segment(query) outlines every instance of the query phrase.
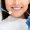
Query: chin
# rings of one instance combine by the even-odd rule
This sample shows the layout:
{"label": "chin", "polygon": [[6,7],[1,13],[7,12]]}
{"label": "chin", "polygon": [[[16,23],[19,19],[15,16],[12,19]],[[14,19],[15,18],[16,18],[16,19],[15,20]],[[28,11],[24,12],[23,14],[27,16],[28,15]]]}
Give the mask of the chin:
{"label": "chin", "polygon": [[22,16],[24,14],[20,13],[22,14],[12,14],[12,16],[17,17],[17,18]]}

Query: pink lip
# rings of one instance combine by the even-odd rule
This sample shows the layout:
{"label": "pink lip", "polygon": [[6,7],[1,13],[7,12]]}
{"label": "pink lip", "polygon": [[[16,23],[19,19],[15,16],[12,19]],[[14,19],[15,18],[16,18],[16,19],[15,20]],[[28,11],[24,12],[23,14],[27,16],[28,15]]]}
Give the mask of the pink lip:
{"label": "pink lip", "polygon": [[22,9],[24,7],[22,5],[18,6],[20,5],[14,5],[10,7],[13,8],[11,9],[18,11]]}
{"label": "pink lip", "polygon": [[22,9],[22,7],[12,7],[12,9],[17,11]]}

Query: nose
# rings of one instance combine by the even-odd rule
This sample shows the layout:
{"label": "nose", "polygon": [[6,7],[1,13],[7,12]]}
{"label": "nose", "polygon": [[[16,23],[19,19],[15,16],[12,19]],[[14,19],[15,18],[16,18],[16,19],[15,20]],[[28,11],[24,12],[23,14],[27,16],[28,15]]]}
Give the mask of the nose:
{"label": "nose", "polygon": [[19,4],[19,0],[14,0],[13,3],[14,5],[18,5]]}

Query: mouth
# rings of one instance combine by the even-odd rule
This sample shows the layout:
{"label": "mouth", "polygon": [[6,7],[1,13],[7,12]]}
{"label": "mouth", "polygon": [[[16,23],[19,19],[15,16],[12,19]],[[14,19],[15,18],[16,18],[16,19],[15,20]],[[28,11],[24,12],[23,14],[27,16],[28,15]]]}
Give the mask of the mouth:
{"label": "mouth", "polygon": [[24,7],[11,7],[13,10],[18,11],[22,9]]}

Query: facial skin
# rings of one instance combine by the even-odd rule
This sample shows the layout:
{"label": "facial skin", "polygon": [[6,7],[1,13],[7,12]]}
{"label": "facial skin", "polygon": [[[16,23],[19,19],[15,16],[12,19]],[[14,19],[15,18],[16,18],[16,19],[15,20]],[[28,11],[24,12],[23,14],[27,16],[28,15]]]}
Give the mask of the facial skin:
{"label": "facial skin", "polygon": [[[12,12],[12,14],[11,15],[15,17],[18,17],[23,15],[27,10],[29,4],[29,0],[5,0],[6,9],[9,11],[13,11]],[[12,10],[10,10],[10,9],[11,9]]]}
{"label": "facial skin", "polygon": [[29,2],[30,2],[30,1],[29,0]]}

